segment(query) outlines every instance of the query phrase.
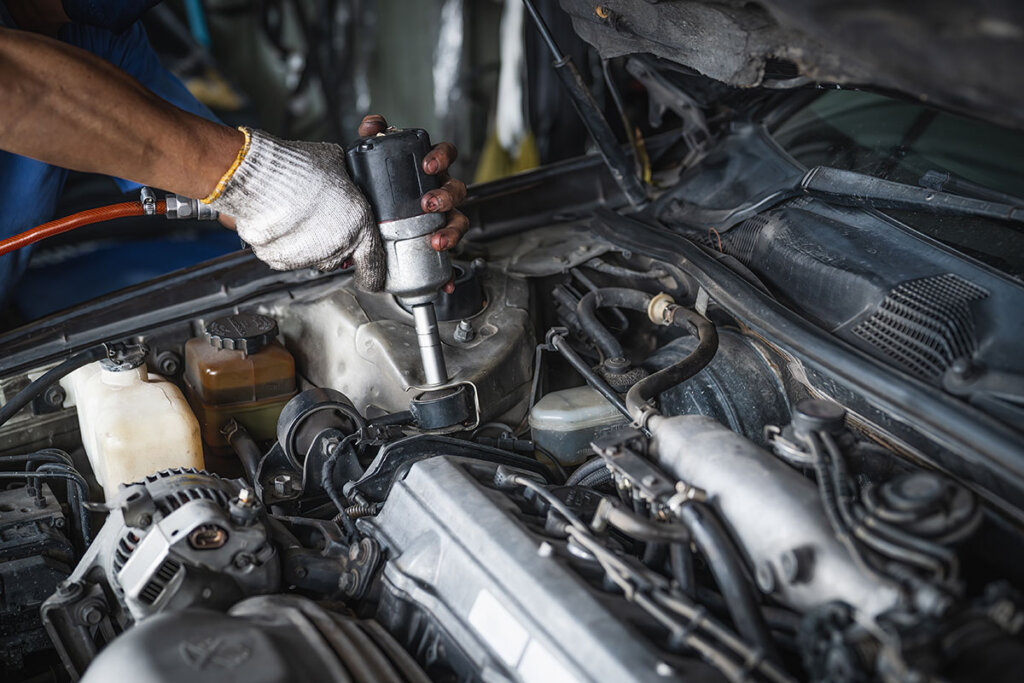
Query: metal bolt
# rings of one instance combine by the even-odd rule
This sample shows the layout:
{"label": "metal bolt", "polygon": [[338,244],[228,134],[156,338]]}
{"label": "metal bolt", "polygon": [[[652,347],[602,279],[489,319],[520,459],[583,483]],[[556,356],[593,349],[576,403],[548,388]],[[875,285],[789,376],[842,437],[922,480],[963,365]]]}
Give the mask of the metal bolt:
{"label": "metal bolt", "polygon": [[812,551],[808,548],[795,548],[783,552],[780,557],[780,567],[782,575],[782,579],[789,584],[795,584],[805,581],[809,578],[811,566],[813,559]]}
{"label": "metal bolt", "polygon": [[466,343],[473,340],[475,338],[476,334],[472,324],[467,320],[461,320],[454,333],[454,338],[456,342],[462,343]]}
{"label": "metal bolt", "polygon": [[181,360],[177,353],[170,351],[165,351],[156,356],[156,364],[160,373],[165,376],[173,376],[178,374],[181,369]]}
{"label": "metal bolt", "polygon": [[246,507],[252,507],[256,502],[255,495],[252,490],[243,487],[239,492],[237,497],[239,505]]}
{"label": "metal bolt", "polygon": [[294,573],[297,578],[303,579],[308,576],[308,569],[303,566],[299,566],[295,568]]}
{"label": "metal bolt", "polygon": [[272,482],[275,493],[279,496],[285,496],[290,494],[292,491],[293,476],[289,474],[279,474],[273,478]]}
{"label": "metal bolt", "polygon": [[244,569],[253,565],[256,564],[256,559],[251,553],[243,552],[239,552],[233,557],[232,562],[235,567],[239,569]]}
{"label": "metal bolt", "polygon": [[52,384],[45,392],[43,396],[43,400],[48,407],[55,408],[61,408],[66,398],[66,394],[63,388],[58,384]]}
{"label": "metal bolt", "polygon": [[79,612],[79,621],[85,625],[94,626],[100,623],[104,617],[104,613],[97,604],[87,604],[82,606]]}
{"label": "metal bolt", "polygon": [[147,528],[152,522],[152,517],[149,513],[144,513],[139,516],[137,520],[137,524],[139,528]]}
{"label": "metal bolt", "polygon": [[321,440],[321,450],[324,455],[329,457],[340,444],[341,440],[336,437],[328,437]]}
{"label": "metal bolt", "polygon": [[758,564],[755,573],[755,579],[759,589],[766,594],[772,593],[776,587],[776,580],[774,571],[770,563],[766,561]]}

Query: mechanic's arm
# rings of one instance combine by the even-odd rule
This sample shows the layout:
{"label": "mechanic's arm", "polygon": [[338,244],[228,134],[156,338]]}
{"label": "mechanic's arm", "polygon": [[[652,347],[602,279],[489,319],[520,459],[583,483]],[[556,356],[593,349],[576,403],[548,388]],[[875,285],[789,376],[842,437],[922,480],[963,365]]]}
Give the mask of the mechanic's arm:
{"label": "mechanic's arm", "polygon": [[245,138],[241,132],[182,111],[159,98],[122,71],[87,52],[37,34],[0,28],[0,149],[69,169],[117,176],[195,198],[207,197],[234,161]]}
{"label": "mechanic's arm", "polygon": [[[156,96],[122,71],[86,52],[38,35],[0,29],[0,149],[70,169],[116,176],[203,200],[220,212],[234,218],[239,235],[251,245],[256,256],[277,270],[314,266],[331,270],[350,257],[355,263],[357,285],[371,292],[383,288],[385,273],[384,255],[369,205],[348,176],[343,149],[335,144],[281,141],[262,131],[237,131],[180,110]],[[453,248],[469,226],[465,217],[453,209],[465,196],[465,184],[446,176],[456,149],[444,142],[425,156],[424,171],[443,176],[444,186],[422,197],[423,211],[447,213],[447,224],[430,238],[438,251]],[[360,131],[385,127],[381,117],[368,117]]]}

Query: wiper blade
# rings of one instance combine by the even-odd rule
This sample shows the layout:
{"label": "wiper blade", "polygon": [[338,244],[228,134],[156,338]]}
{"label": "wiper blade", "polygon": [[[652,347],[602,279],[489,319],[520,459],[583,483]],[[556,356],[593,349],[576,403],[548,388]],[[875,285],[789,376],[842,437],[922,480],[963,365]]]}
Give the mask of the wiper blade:
{"label": "wiper blade", "polygon": [[818,166],[808,171],[800,182],[799,188],[803,193],[837,204],[860,207],[925,211],[937,214],[984,217],[1013,222],[1024,222],[1024,207],[1015,205],[962,196],[882,179],[868,175],[825,166]]}

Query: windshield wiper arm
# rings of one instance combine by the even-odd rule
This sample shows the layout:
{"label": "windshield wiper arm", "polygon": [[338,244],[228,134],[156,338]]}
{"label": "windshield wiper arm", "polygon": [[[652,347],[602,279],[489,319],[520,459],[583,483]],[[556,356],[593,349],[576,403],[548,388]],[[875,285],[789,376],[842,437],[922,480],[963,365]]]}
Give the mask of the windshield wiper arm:
{"label": "windshield wiper arm", "polygon": [[947,215],[976,216],[1014,222],[1024,222],[1024,206],[967,197],[882,179],[868,175],[825,166],[818,166],[809,170],[800,181],[799,188],[804,193],[833,203],[858,207],[915,210]]}
{"label": "windshield wiper arm", "polygon": [[1024,206],[1024,199],[980,185],[947,171],[941,171],[932,169],[925,172],[918,182],[923,187],[938,191],[943,191],[970,197],[974,197],[986,200],[1018,206]]}

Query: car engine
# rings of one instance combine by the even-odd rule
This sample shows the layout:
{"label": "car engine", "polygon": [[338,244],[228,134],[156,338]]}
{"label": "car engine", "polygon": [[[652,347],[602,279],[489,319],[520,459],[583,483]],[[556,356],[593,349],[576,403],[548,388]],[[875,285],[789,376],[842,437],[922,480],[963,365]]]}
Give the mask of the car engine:
{"label": "car engine", "polygon": [[436,301],[437,329],[456,402],[423,376],[412,312],[396,296],[358,291],[348,272],[275,274],[242,253],[105,304],[106,320],[82,310],[60,324],[81,352],[56,365],[44,334],[34,349],[13,350],[2,385],[7,403],[28,409],[4,417],[0,507],[0,567],[4,680],[162,681],[423,680],[585,681],[590,680],[1010,680],[1020,668],[1023,618],[1011,571],[976,550],[1015,534],[997,509],[969,485],[927,463],[892,424],[859,411],[842,386],[814,375],[783,345],[754,331],[687,272],[686,263],[636,253],[576,221],[476,241],[453,266],[456,288]]}

